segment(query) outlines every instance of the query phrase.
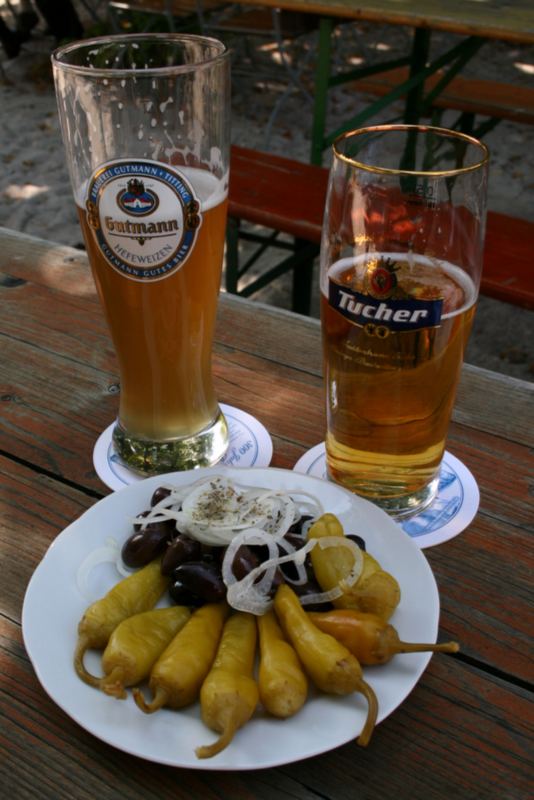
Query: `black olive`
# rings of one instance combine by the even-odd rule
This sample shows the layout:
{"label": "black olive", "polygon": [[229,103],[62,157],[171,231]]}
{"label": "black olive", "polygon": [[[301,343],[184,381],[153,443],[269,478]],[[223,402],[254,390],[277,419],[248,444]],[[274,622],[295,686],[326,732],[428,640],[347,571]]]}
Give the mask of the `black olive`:
{"label": "black olive", "polygon": [[167,488],[163,487],[158,487],[154,492],[151,499],[150,503],[151,507],[155,506],[159,502],[167,497],[171,494],[171,490]]}
{"label": "black olive", "polygon": [[[160,519],[149,523],[145,526],[145,530],[151,528],[151,529],[160,528],[166,530],[168,533],[170,538],[176,530],[175,525],[175,521],[172,519]],[[142,530],[142,521],[133,523],[133,528],[136,532]],[[135,517],[138,519],[142,519],[147,517],[150,511],[145,511]]]}
{"label": "black olive", "polygon": [[123,561],[126,566],[133,568],[143,567],[164,551],[170,538],[169,527],[156,523],[147,526],[144,530],[137,530],[127,539],[122,548],[121,555]]}
{"label": "black olive", "polygon": [[[292,530],[293,526],[285,533],[283,538],[297,550],[299,550],[304,547],[307,541],[305,537],[301,534]],[[295,564],[291,562],[287,562],[280,567],[283,573],[288,579],[290,582],[298,579],[299,575]],[[313,571],[309,555],[307,555],[304,563],[307,573],[313,575]],[[282,556],[288,554],[283,548],[279,546],[279,554]],[[311,519],[311,517],[307,517],[306,519]]]}
{"label": "black olive", "polygon": [[[148,523],[143,529],[141,522],[133,523],[134,532],[124,544],[121,553],[123,562],[129,567],[142,567],[159,555],[164,552],[168,544],[176,533],[174,520],[161,520]],[[145,510],[138,518],[146,517],[149,512]]]}
{"label": "black olive", "polygon": [[[150,510],[145,510],[137,515],[136,518],[140,520],[147,517],[150,512]],[[141,529],[142,523],[140,522],[135,522],[134,521],[133,526],[134,531],[138,531]]]}
{"label": "black olive", "polygon": [[304,523],[311,521],[314,518],[310,515],[302,515],[300,519],[291,525],[289,529],[288,528],[288,533],[295,533],[301,536],[303,535],[302,530]]}
{"label": "black olive", "polygon": [[248,547],[258,560],[259,563],[262,563],[270,558],[270,553],[269,548],[265,545],[252,545]]}
{"label": "black olive", "polygon": [[[291,587],[298,596],[301,597],[312,594],[318,594],[323,591],[315,579],[313,579],[302,585],[291,585]],[[322,611],[331,610],[333,607],[331,603],[327,601],[320,603],[306,604],[303,608],[307,611]]]}
{"label": "black olive", "polygon": [[296,549],[300,549],[305,545],[307,540],[299,534],[288,531],[283,538],[289,543]]}
{"label": "black olive", "polygon": [[255,568],[259,565],[260,562],[256,554],[246,545],[241,545],[237,550],[234,557],[231,568],[233,574],[237,580],[241,580]]}
{"label": "black olive", "polygon": [[167,548],[163,556],[161,566],[161,573],[164,575],[170,575],[179,566],[184,563],[191,561],[195,561],[200,557],[201,551],[201,546],[199,542],[183,534],[179,534]]}
{"label": "black olive", "polygon": [[172,581],[169,587],[169,595],[176,604],[194,607],[198,607],[204,604],[204,599],[193,593],[181,583],[183,582],[178,579]]}
{"label": "black olive", "polygon": [[366,550],[366,546],[365,542],[363,538],[355,534],[347,534],[347,538],[355,542],[361,550],[365,551]]}
{"label": "black olive", "polygon": [[278,587],[283,583],[285,583],[284,576],[280,568],[277,568],[275,572],[269,593],[268,593],[271,598],[273,598],[275,594]]}
{"label": "black olive", "polygon": [[200,556],[201,560],[207,563],[212,563],[221,564],[224,556],[225,549],[224,547],[212,546],[204,544],[201,544],[200,549]]}
{"label": "black olive", "polygon": [[226,587],[222,579],[219,565],[212,563],[208,563],[201,561],[191,561],[182,564],[173,571],[172,580],[179,580],[185,588],[202,598],[206,602],[212,603],[222,601],[226,596]]}
{"label": "black olive", "polygon": [[[299,574],[296,566],[293,562],[289,561],[281,564],[279,568],[284,576],[291,582],[299,579]],[[284,556],[288,554],[283,548],[279,547],[279,556]]]}
{"label": "black olive", "polygon": [[[287,578],[289,582],[298,580],[299,574],[297,569],[294,563],[290,561],[283,564],[279,567]],[[305,546],[307,540],[303,537],[295,533],[288,532],[284,535],[284,539],[288,541],[296,550],[298,550]],[[304,563],[305,570],[309,578],[314,578],[314,573],[313,568],[309,554],[307,554]],[[286,555],[286,551],[281,547],[279,547],[279,555]]]}

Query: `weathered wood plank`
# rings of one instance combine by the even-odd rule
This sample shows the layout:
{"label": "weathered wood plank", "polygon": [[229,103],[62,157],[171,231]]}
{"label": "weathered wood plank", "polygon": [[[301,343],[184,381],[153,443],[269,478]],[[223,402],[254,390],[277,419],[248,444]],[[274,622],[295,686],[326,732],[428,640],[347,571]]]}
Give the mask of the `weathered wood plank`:
{"label": "weathered wood plank", "polygon": [[501,669],[527,682],[532,680],[532,631],[534,627],[534,611],[532,607],[531,596],[534,555],[528,536],[513,526],[496,521],[480,513],[475,522],[459,536],[440,546],[427,550],[426,555],[433,569],[440,592],[443,631],[445,636],[457,639],[461,643],[462,651],[479,662]]}
{"label": "weathered wood plank", "polygon": [[242,5],[262,5],[270,7],[278,7],[299,12],[316,14],[343,19],[357,19],[375,22],[422,27],[468,35],[474,35],[525,43],[534,42],[534,12],[530,0],[510,0],[504,4],[499,0],[486,0],[482,3],[475,0],[448,0],[447,4],[439,0],[361,0],[357,3],[352,0],[260,0],[259,4],[252,0],[246,0]]}
{"label": "weathered wood plank", "polygon": [[[96,438],[115,416],[117,405],[115,360],[95,295],[82,280],[87,271],[85,257],[64,247],[58,249],[31,239],[32,265],[13,260],[19,235],[7,239],[14,249],[4,248],[7,260],[28,283],[4,288],[4,357],[0,363],[4,424],[0,430],[0,448],[16,458],[99,493],[106,492],[92,468],[92,451]],[[532,514],[528,483],[532,472],[531,455],[523,445],[533,436],[527,401],[533,386],[466,366],[455,417],[460,423],[452,424],[448,446],[473,471],[482,492],[480,516],[461,538],[463,565],[440,555],[450,544],[430,555],[439,577],[447,586],[461,586],[464,575],[473,585],[471,602],[481,614],[488,603],[496,625],[494,641],[508,641],[503,653],[495,647],[489,658],[493,665],[524,677],[529,668],[521,642],[529,617],[525,586],[529,584],[525,558],[516,570],[515,550],[528,554],[525,532]],[[319,322],[223,295],[215,350],[214,369],[219,399],[255,414],[274,435],[273,465],[291,468],[300,455],[323,438],[325,425],[320,367],[320,331]],[[453,622],[451,633],[469,644],[471,656],[484,659],[487,643],[477,627]],[[496,563],[506,566],[503,576],[515,576],[510,602],[517,603],[512,627],[499,595],[511,590],[496,581],[499,573],[489,567]],[[452,620],[461,619],[462,592],[448,594]],[[69,292],[62,291],[64,270],[69,274]],[[81,295],[76,293],[77,285],[86,285]],[[72,331],[71,319],[76,318],[76,331]]]}
{"label": "weathered wood plank", "polygon": [[534,446],[534,383],[530,383],[466,364],[463,369],[452,419],[463,424],[508,440],[529,446]]}
{"label": "weathered wood plank", "polygon": [[532,498],[534,475],[532,454],[529,449],[483,432],[477,432],[454,423],[450,429],[446,448],[460,459],[471,471],[477,482],[481,493],[480,511],[496,520],[515,526],[523,526],[527,529],[533,517]]}
{"label": "weathered wood plank", "polygon": [[[320,324],[319,320],[299,317],[297,326],[292,312],[258,304],[252,304],[238,297],[223,295],[221,299],[217,335],[217,341],[253,353],[278,360],[298,370],[309,371],[318,376],[322,375],[322,354]],[[466,425],[523,444],[534,445],[534,384],[496,373],[468,364],[464,364],[452,419]],[[258,318],[257,311],[261,307],[261,335],[250,336],[251,331],[258,332]],[[507,414],[501,413],[504,405]]]}
{"label": "weathered wood plank", "polygon": [[[52,349],[62,356],[69,354],[85,363],[116,369],[106,327],[99,309],[84,253],[1,228],[0,272],[50,290],[51,294],[25,285],[2,286],[0,290],[3,302],[4,332],[17,340],[31,341]],[[215,346],[221,345],[252,353],[269,360],[277,360],[291,367],[321,376],[320,324],[317,320],[298,318],[298,326],[291,312],[249,302],[223,294],[221,299]],[[453,418],[467,425],[522,443],[534,443],[533,384],[488,372],[465,364]],[[69,316],[74,312],[77,322],[76,332],[69,329]],[[262,313],[261,332],[258,328],[257,312],[260,308]],[[28,255],[27,259],[20,257],[21,241]],[[503,401],[507,410],[506,415],[501,414]]]}
{"label": "weathered wood plank", "polygon": [[[96,489],[102,488],[92,469],[92,450],[99,433],[114,419],[118,407],[116,365],[103,325],[99,331],[94,320],[97,307],[89,311],[77,306],[77,336],[72,336],[66,327],[62,331],[63,313],[55,315],[43,342],[46,317],[39,311],[47,306],[43,287],[28,286],[23,289],[28,301],[5,305],[4,330],[10,332],[3,344],[4,357],[0,363],[4,425],[0,430],[0,448],[47,470]],[[295,444],[297,456],[324,438],[325,422],[322,384],[315,368],[307,369],[305,353],[317,325],[295,326],[295,317],[268,312],[269,325],[257,338],[246,334],[255,308],[243,301],[234,305],[232,297],[230,303],[223,302],[224,313],[215,350],[214,371],[219,399],[257,415],[277,440]],[[458,434],[466,442],[481,435],[477,428],[495,433],[494,424],[498,424],[499,438],[486,436],[484,450],[494,453],[492,461],[478,457],[503,507],[528,493],[529,456],[503,437],[509,427],[510,439],[527,443],[534,437],[526,398],[534,386],[479,370],[467,370],[455,416],[463,425],[451,427],[452,442]],[[510,464],[505,470],[500,469],[503,459],[519,460],[525,471],[521,473]],[[274,465],[293,466],[286,460],[278,463],[279,448],[275,449]],[[295,351],[296,369],[279,362],[290,360]],[[240,341],[248,342],[246,352],[238,347]],[[308,365],[316,358],[313,349]],[[511,413],[502,414],[503,404]]]}
{"label": "weathered wood plank", "polygon": [[3,573],[2,584],[3,588],[0,612],[20,624],[23,599],[30,577],[56,536],[89,507],[95,503],[96,499],[80,491],[0,456],[0,484],[2,488],[0,503],[0,546],[2,551]]}
{"label": "weathered wood plank", "polygon": [[[99,434],[113,421],[117,410],[117,382],[112,355],[94,358],[100,362],[96,368],[83,360],[83,354],[72,358],[51,352],[33,344],[26,344],[8,337],[4,342],[0,371],[3,424],[0,429],[0,449],[50,472],[94,489],[103,489],[92,468],[92,451]],[[291,467],[306,447],[314,445],[324,426],[322,403],[313,398],[321,394],[319,379],[302,372],[296,372],[274,362],[243,354],[236,354],[224,347],[215,358],[214,370],[219,400],[255,414],[273,434],[277,465]],[[293,446],[291,460],[283,454],[288,445],[300,445],[299,452]]]}
{"label": "weathered wood plank", "polygon": [[[4,730],[1,746],[0,774],[5,791],[17,798],[36,797],[53,800],[71,797],[108,800],[115,798],[201,798],[209,800],[292,798],[296,800],[354,800],[374,800],[378,797],[395,797],[413,800],[440,800],[452,796],[469,800],[474,797],[513,798],[527,797],[531,777],[530,742],[532,735],[529,693],[489,677],[451,657],[434,658],[419,684],[400,708],[378,727],[367,751],[352,743],[322,756],[279,768],[249,773],[179,771],[133,758],[100,742],[67,717],[43,692],[24,653],[19,627],[5,618],[1,621],[1,650],[4,673],[1,699]],[[491,774],[491,793],[486,792]]]}
{"label": "weathered wood plank", "polygon": [[[427,556],[434,570],[442,598],[443,619],[447,637],[458,639],[467,655],[494,668],[527,681],[531,678],[531,632],[534,626],[531,592],[533,557],[531,539],[527,527],[510,524],[481,512],[475,522],[460,536],[445,544],[427,551]],[[24,591],[33,571],[56,535],[84,510],[95,502],[94,498],[42,475],[37,475],[30,469],[0,457],[0,482],[5,488],[0,529],[0,541],[5,557],[3,613],[19,623]]]}

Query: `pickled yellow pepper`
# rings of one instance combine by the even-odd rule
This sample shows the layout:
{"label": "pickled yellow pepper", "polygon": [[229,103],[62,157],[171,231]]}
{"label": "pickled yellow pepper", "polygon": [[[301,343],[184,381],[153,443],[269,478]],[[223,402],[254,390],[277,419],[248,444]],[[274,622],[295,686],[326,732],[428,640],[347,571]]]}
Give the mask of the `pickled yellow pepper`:
{"label": "pickled yellow pepper", "polygon": [[362,747],[368,744],[375,724],[378,711],[377,699],[371,687],[365,682],[359,662],[347,649],[333,637],[320,631],[313,623],[300,604],[298,597],[289,586],[282,584],[277,591],[274,602],[275,611],[285,633],[293,645],[306,671],[316,686],[324,692],[341,695],[359,692],[365,696],[368,706],[366,721],[357,741]]}
{"label": "pickled yellow pepper", "polygon": [[[376,614],[386,621],[390,618],[400,601],[400,588],[395,578],[389,573],[383,570],[380,564],[367,552],[361,551],[363,562],[362,572],[354,585],[345,587],[342,596],[332,602],[338,608],[351,608]],[[354,555],[345,547],[330,547],[324,550],[317,546],[309,553],[316,578],[323,591],[327,591],[339,585],[341,581],[349,576],[354,564]],[[308,540],[326,537],[341,537],[345,535],[341,524],[335,515],[328,513],[321,516],[309,529],[307,535]]]}
{"label": "pickled yellow pepper", "polygon": [[127,695],[125,687],[136,685],[149,676],[152,667],[172,639],[185,624],[191,615],[189,609],[182,606],[172,606],[167,608],[160,608],[134,615],[121,622],[112,633],[102,657],[102,665],[104,677],[98,680],[98,687],[107,694],[124,700]]}
{"label": "pickled yellow pepper", "polygon": [[244,612],[236,612],[229,618],[224,627],[221,639],[213,665],[202,686],[200,696],[202,718],[208,727],[221,735],[213,744],[199,747],[195,751],[198,758],[209,758],[222,751],[232,740],[236,731],[251,718],[257,705],[259,697],[258,688],[253,676],[257,634],[255,616]]}
{"label": "pickled yellow pepper", "polygon": [[455,653],[459,651],[459,644],[453,641],[436,644],[432,643],[409,643],[401,641],[395,628],[373,613],[359,612],[353,609],[335,609],[327,612],[309,612],[309,617],[320,630],[331,635],[343,644],[358,660],[362,665],[375,665],[387,663],[394,655],[402,653],[425,652],[442,652]]}
{"label": "pickled yellow pepper", "polygon": [[260,656],[258,678],[259,691],[262,704],[269,713],[280,718],[287,718],[295,714],[302,707],[306,700],[308,689],[308,682],[293,646],[285,639],[282,631],[277,621],[275,614],[272,610],[257,618],[260,646]]}
{"label": "pickled yellow pepper", "polygon": [[119,582],[102,598],[93,603],[85,612],[78,626],[78,639],[74,655],[74,667],[81,680],[95,687],[97,679],[86,671],[83,661],[85,653],[90,648],[102,649],[106,646],[110,636],[119,623],[131,616],[153,608],[167,587],[169,579],[161,575],[159,558]]}
{"label": "pickled yellow pepper", "polygon": [[134,687],[133,692],[134,699],[139,708],[146,713],[151,713],[165,706],[176,709],[181,708],[194,702],[197,698],[202,684],[214,660],[222,630],[228,611],[227,603],[205,604],[196,610],[180,631],[172,640],[154,665],[150,675],[149,688],[153,695],[152,701],[147,703],[140,689]]}

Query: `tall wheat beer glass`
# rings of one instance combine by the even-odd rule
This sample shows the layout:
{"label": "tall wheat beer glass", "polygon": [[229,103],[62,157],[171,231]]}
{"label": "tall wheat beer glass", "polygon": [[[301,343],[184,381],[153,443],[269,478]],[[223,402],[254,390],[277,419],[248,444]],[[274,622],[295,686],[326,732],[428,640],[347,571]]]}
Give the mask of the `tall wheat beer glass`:
{"label": "tall wheat beer glass", "polygon": [[334,143],[321,252],[321,308],[327,404],[326,466],[331,479],[378,504],[396,518],[420,512],[436,495],[441,460],[464,353],[475,310],[482,266],[488,154],[485,146],[469,136],[439,128],[395,125],[360,129],[344,135]]}
{"label": "tall wheat beer glass", "polygon": [[214,464],[224,455],[228,444],[227,425],[216,400],[212,378],[211,353],[223,254],[227,201],[229,146],[229,58],[224,46],[214,39],[183,35],[151,34],[100,38],[67,45],[53,54],[53,67],[62,131],[76,204],[91,266],[117,354],[120,374],[120,408],[112,439],[123,462],[138,472],[154,473]]}

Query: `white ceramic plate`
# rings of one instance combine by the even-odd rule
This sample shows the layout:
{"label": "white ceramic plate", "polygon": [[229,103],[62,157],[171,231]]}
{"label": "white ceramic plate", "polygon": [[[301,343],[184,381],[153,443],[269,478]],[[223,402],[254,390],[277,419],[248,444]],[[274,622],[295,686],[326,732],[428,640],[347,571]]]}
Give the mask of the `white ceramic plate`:
{"label": "white ceramic plate", "polygon": [[[144,715],[129,697],[125,702],[111,698],[81,682],[71,667],[78,621],[91,601],[105,594],[118,577],[110,565],[97,566],[91,574],[91,597],[83,597],[77,586],[76,573],[87,555],[111,537],[122,543],[131,533],[131,518],[148,507],[151,495],[158,485],[170,482],[178,485],[191,483],[211,470],[199,470],[150,478],[112,494],[95,504],[56,538],[33,575],[26,592],[22,616],[24,643],[37,675],[46,692],[70,717],[98,738],[126,752],[156,762],[179,767],[221,770],[243,770],[271,767],[320,754],[356,738],[365,722],[366,702],[360,694],[340,698],[314,694],[296,716],[283,722],[258,712],[226,750],[210,760],[197,760],[194,747],[212,742],[216,737],[201,721],[198,704],[182,711],[161,710],[152,715]],[[325,481],[285,470],[216,468],[210,472],[225,475],[242,484],[294,491],[298,489],[313,493],[322,502],[324,509],[339,516],[347,532],[362,534],[368,549],[399,582],[403,596],[392,620],[402,639],[414,641],[436,641],[440,598],[428,560],[411,540],[382,510]],[[400,655],[384,666],[365,669],[365,676],[378,696],[380,721],[389,715],[411,692],[429,661],[429,653]],[[100,674],[98,654],[87,654],[86,662],[91,672]]]}

